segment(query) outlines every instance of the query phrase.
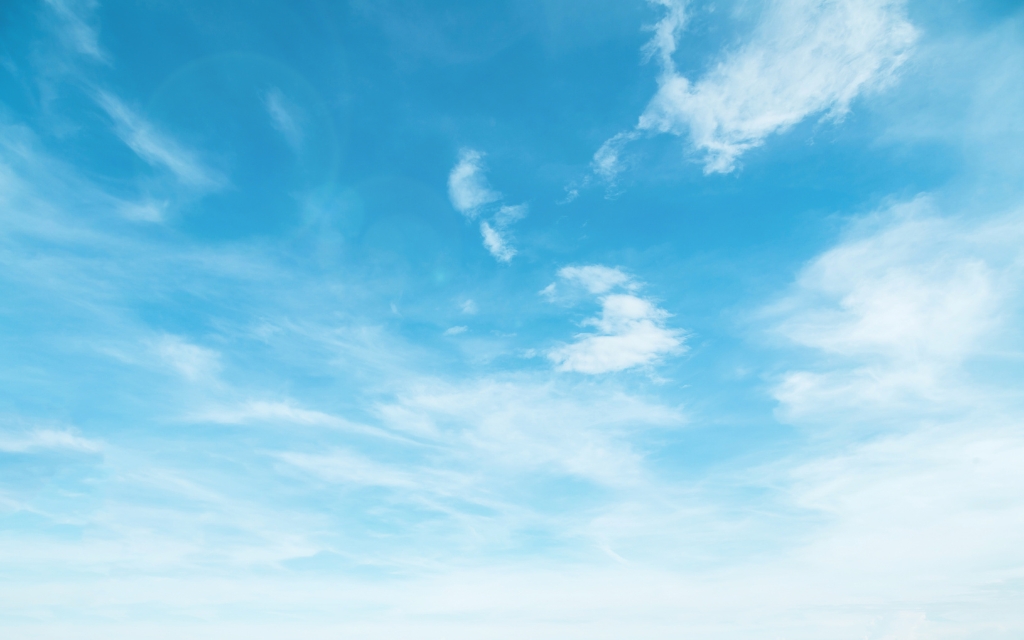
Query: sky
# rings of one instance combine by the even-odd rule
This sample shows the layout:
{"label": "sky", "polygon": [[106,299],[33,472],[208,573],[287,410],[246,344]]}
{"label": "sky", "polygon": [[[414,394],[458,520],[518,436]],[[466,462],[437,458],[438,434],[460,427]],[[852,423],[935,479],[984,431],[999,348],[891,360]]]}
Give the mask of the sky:
{"label": "sky", "polygon": [[0,2],[0,626],[6,639],[465,639],[922,640],[1024,637],[1024,79],[1024,2],[1001,0],[298,0],[294,2],[62,0]]}

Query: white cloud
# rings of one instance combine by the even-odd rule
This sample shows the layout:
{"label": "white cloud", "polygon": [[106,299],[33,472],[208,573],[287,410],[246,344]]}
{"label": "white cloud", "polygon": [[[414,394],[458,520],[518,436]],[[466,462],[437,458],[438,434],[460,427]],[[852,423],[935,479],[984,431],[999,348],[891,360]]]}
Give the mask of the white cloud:
{"label": "white cloud", "polygon": [[790,341],[845,360],[851,366],[825,371],[800,370],[788,372],[774,391],[788,416],[815,415],[827,410],[840,414],[850,407],[870,408],[916,407],[925,399],[934,407],[965,399],[969,388],[957,377],[961,364],[970,357],[1000,350],[991,337],[1007,327],[1007,302],[1022,282],[1024,223],[1017,212],[980,223],[935,215],[928,200],[924,198],[889,209],[860,223],[848,239],[809,263],[801,272],[790,295],[767,312],[778,318],[776,331]]}
{"label": "white cloud", "polygon": [[455,209],[472,219],[478,215],[480,207],[495,202],[501,198],[501,194],[491,190],[489,185],[483,173],[483,154],[478,151],[469,148],[460,150],[458,161],[449,174],[448,183],[450,200]]}
{"label": "white cloud", "polygon": [[577,386],[525,379],[484,379],[460,384],[449,384],[425,381],[400,394],[396,401],[379,406],[378,412],[383,425],[397,432],[405,432],[444,448],[452,458],[436,460],[443,469],[456,468],[478,479],[479,483],[499,482],[508,475],[541,470],[584,478],[606,485],[635,485],[644,475],[641,456],[631,449],[626,436],[635,430],[666,427],[681,424],[683,419],[677,410],[627,394],[614,387],[582,385]]}
{"label": "white cloud", "polygon": [[[653,363],[662,356],[680,352],[683,348],[683,332],[664,326],[670,314],[650,301],[630,293],[609,294],[615,287],[633,291],[638,285],[621,270],[597,265],[564,267],[558,274],[565,281],[583,286],[590,293],[603,296],[600,300],[602,307],[601,315],[584,321],[582,325],[594,327],[597,332],[578,334],[574,343],[550,349],[547,354],[559,370],[595,374],[618,371]],[[553,296],[554,288],[550,286],[541,293]]]}
{"label": "white cloud", "polygon": [[[503,195],[492,190],[483,174],[482,153],[471,149],[462,149],[457,163],[450,173],[448,182],[450,199],[454,208],[472,220],[481,214],[481,207],[500,201]],[[528,209],[526,204],[518,205],[503,205],[495,212],[490,221],[482,221],[480,227],[484,246],[498,262],[509,263],[517,252],[510,242],[508,228],[512,224],[526,216]]]}
{"label": "white cloud", "polygon": [[504,228],[522,219],[527,215],[528,209],[526,204],[518,205],[505,205],[500,207],[494,218],[495,225],[500,228]]}
{"label": "white cloud", "polygon": [[213,380],[220,369],[220,354],[216,351],[192,344],[177,336],[171,335],[165,335],[152,342],[152,348],[157,357],[189,381]]}
{"label": "white cloud", "polygon": [[141,158],[151,165],[165,167],[184,185],[194,188],[206,190],[219,188],[225,180],[218,173],[204,166],[194,153],[183,148],[174,141],[161,133],[118,99],[109,93],[101,91],[96,94],[97,101],[113,121],[117,135]]}
{"label": "white cloud", "polygon": [[[617,287],[624,287],[632,283],[632,279],[618,268],[612,268],[600,265],[588,265],[579,267],[575,266],[568,266],[561,269],[558,273],[559,277],[569,282],[581,285],[593,294],[603,294]],[[554,293],[554,284],[544,291]]]}
{"label": "white cloud", "polygon": [[594,156],[593,172],[610,182],[621,169],[620,150],[640,132],[687,135],[692,146],[704,154],[705,173],[728,173],[734,169],[738,158],[748,149],[761,145],[770,134],[782,132],[816,113],[835,120],[844,117],[856,97],[890,83],[916,40],[916,29],[906,20],[903,0],[775,0],[769,3],[758,25],[745,43],[728,51],[695,82],[679,74],[672,57],[685,18],[684,3],[659,0],[669,11],[655,27],[655,35],[645,48],[648,54],[657,57],[662,68],[657,92],[641,116],[635,131],[621,133],[608,140]]}
{"label": "white cloud", "polygon": [[[594,155],[591,165],[593,172],[608,183],[613,183],[615,179],[624,169],[624,165],[621,155],[623,150],[629,142],[636,140],[640,136],[635,132],[622,132],[605,141]],[[577,192],[573,191],[570,201],[576,197]]]}
{"label": "white cloud", "polygon": [[282,135],[293,149],[298,149],[302,145],[304,134],[299,122],[297,110],[295,106],[290,103],[279,89],[275,88],[268,92],[265,98],[265,103],[273,125]]}
{"label": "white cloud", "polygon": [[476,303],[471,299],[467,299],[460,305],[460,309],[462,313],[469,315],[473,315],[478,313],[478,307]]}
{"label": "white cloud", "polygon": [[100,451],[101,447],[99,443],[82,437],[66,430],[44,429],[38,429],[18,434],[0,433],[0,452],[13,453],[21,453],[39,450],[66,450],[90,453]]}
{"label": "white cloud", "polygon": [[483,239],[484,245],[491,254],[500,262],[510,262],[517,252],[514,248],[510,246],[499,230],[492,227],[487,221],[481,223],[480,228]]}
{"label": "white cloud", "polygon": [[601,316],[587,320],[582,324],[596,327],[597,333],[578,334],[576,342],[550,350],[548,356],[560,371],[574,371],[590,374],[596,374],[623,370],[652,363],[662,356],[678,352],[682,347],[682,335],[680,331],[664,327],[664,322],[669,314],[646,300],[629,294],[616,294],[603,297]]}
{"label": "white cloud", "polygon": [[464,333],[469,329],[465,326],[453,326],[446,330],[444,333],[445,336],[453,336],[458,335]]}

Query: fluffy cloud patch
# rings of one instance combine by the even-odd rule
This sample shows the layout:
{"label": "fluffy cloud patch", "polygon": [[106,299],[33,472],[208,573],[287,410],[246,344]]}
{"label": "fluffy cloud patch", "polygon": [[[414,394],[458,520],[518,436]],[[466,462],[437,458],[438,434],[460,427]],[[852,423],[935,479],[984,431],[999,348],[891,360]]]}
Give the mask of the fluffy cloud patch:
{"label": "fluffy cloud patch", "polygon": [[832,119],[842,119],[857,96],[889,84],[916,40],[916,31],[906,18],[903,0],[775,0],[767,5],[763,17],[745,44],[726,53],[697,80],[688,79],[678,72],[672,56],[686,19],[682,0],[658,0],[667,10],[646,50],[662,66],[658,90],[641,116],[634,132],[621,133],[607,141],[594,157],[593,170],[600,177],[611,181],[621,168],[620,151],[638,132],[688,135],[691,146],[702,153],[705,173],[728,173],[735,169],[737,159],[748,149],[760,146],[769,135],[782,132],[816,113]]}
{"label": "fluffy cloud patch", "polygon": [[501,194],[492,190],[484,175],[483,156],[481,152],[471,149],[461,149],[457,163],[449,173],[448,184],[449,196],[454,208],[471,219],[477,216],[480,207],[497,201],[501,198]]}
{"label": "fluffy cloud patch", "polygon": [[[631,293],[608,293],[614,289],[632,291],[638,286],[632,279],[620,270],[597,265],[564,268],[558,273],[563,281],[583,286],[590,293],[600,295],[601,314],[586,320],[581,324],[595,328],[593,332],[577,334],[575,342],[549,350],[547,355],[559,371],[573,371],[589,374],[597,374],[624,370],[653,363],[663,356],[680,352],[683,348],[683,332],[664,326],[670,314],[650,301]],[[553,288],[544,290],[553,294]]]}

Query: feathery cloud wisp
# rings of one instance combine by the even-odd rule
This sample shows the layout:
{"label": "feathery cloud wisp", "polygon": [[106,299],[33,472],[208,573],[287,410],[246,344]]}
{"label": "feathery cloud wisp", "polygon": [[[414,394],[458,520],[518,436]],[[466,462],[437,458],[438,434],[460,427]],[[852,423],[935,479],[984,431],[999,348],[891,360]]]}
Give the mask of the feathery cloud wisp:
{"label": "feathery cloud wisp", "polygon": [[116,134],[141,158],[151,165],[164,167],[173,173],[179,182],[186,186],[203,190],[210,190],[218,188],[224,184],[224,178],[214,171],[203,165],[194,152],[184,149],[176,142],[158,131],[149,123],[110,93],[99,91],[96,97],[98,103],[113,121]]}
{"label": "feathery cloud wisp", "polygon": [[508,263],[517,253],[515,249],[510,246],[499,230],[491,226],[487,221],[481,223],[480,229],[483,239],[484,245],[488,250],[498,261]]}
{"label": "feathery cloud wisp", "polygon": [[304,135],[295,106],[291,104],[279,89],[275,88],[267,93],[265,100],[266,108],[275,129],[279,131],[293,149],[298,149],[302,144]]}

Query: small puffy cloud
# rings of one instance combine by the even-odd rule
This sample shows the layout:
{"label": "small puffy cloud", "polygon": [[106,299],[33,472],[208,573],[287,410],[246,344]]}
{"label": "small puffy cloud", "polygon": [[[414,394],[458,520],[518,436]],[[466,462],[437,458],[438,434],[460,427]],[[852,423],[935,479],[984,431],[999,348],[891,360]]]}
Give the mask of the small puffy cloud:
{"label": "small puffy cloud", "polygon": [[462,313],[469,315],[475,315],[478,311],[478,307],[476,303],[471,299],[466,299],[460,306]]}
{"label": "small puffy cloud", "polygon": [[454,208],[468,217],[475,218],[481,206],[495,202],[501,198],[501,194],[491,190],[483,172],[483,154],[473,149],[461,149],[458,161],[449,174],[448,185],[450,199]]}
{"label": "small puffy cloud", "polygon": [[511,247],[500,231],[485,221],[481,223],[480,229],[483,237],[484,245],[487,249],[498,261],[508,263],[516,255],[517,251]]}
{"label": "small puffy cloud", "polygon": [[446,336],[453,336],[458,335],[464,333],[468,330],[468,326],[453,326],[445,331],[444,334]]}
{"label": "small puffy cloud", "polygon": [[596,374],[623,370],[652,363],[663,355],[678,352],[682,346],[682,335],[680,331],[664,327],[664,323],[669,314],[646,300],[630,294],[614,294],[603,298],[601,315],[583,322],[598,329],[595,333],[579,334],[575,343],[549,350],[548,356],[560,371],[576,371],[581,373]]}
{"label": "small puffy cloud", "polygon": [[594,374],[624,370],[653,363],[663,356],[680,352],[683,348],[684,332],[664,326],[670,314],[650,301],[631,293],[609,293],[613,288],[631,292],[638,286],[621,270],[597,265],[579,267],[565,267],[558,273],[562,279],[583,287],[590,293],[599,295],[602,308],[600,315],[586,320],[581,324],[595,328],[594,332],[577,334],[575,342],[549,350],[547,354],[558,370]]}
{"label": "small puffy cloud", "polygon": [[114,96],[101,90],[96,96],[97,101],[114,123],[114,129],[119,138],[140,157],[152,166],[160,166],[170,171],[182,185],[198,189],[207,190],[219,188],[224,182],[224,178],[201,163],[195,153],[183,148],[173,140],[158,131],[149,123]]}
{"label": "small puffy cloud", "polygon": [[771,1],[747,42],[723,55],[702,77],[692,81],[679,73],[672,58],[680,32],[685,23],[684,3],[673,0],[656,0],[667,9],[645,51],[662,66],[658,89],[633,131],[621,133],[608,140],[594,156],[593,172],[610,182],[621,169],[620,154],[624,145],[641,132],[687,135],[692,146],[703,154],[705,173],[729,173],[735,168],[738,157],[751,148],[760,146],[770,134],[782,132],[810,116],[821,114],[834,119],[842,118],[856,97],[890,83],[916,40],[916,31],[906,18],[903,0],[779,0]]}

